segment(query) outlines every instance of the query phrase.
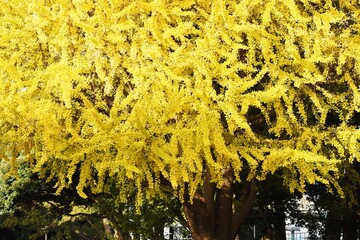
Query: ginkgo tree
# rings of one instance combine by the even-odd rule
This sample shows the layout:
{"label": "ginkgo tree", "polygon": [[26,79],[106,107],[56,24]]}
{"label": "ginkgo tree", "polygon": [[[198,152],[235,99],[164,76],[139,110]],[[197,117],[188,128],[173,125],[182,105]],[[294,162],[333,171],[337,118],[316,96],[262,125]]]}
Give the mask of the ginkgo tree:
{"label": "ginkgo tree", "polygon": [[[233,239],[256,196],[256,182],[281,168],[285,185],[291,189],[303,190],[306,184],[321,183],[336,189],[337,163],[343,159],[359,159],[359,145],[360,131],[349,123],[360,107],[359,84],[360,11],[358,1],[342,0],[180,0],[63,0],[15,0],[0,2],[0,105],[1,157],[12,165],[9,174],[16,172],[18,155],[27,160],[40,175],[57,181],[58,194],[73,183],[75,173],[79,173],[77,192],[86,199],[88,190],[96,194],[107,190],[107,178],[115,178],[120,189],[119,201],[126,201],[128,181],[134,181],[137,187],[136,206],[141,206],[143,199],[160,194],[164,186],[182,201],[184,210],[193,239]],[[337,125],[327,124],[329,113],[340,119]]]}

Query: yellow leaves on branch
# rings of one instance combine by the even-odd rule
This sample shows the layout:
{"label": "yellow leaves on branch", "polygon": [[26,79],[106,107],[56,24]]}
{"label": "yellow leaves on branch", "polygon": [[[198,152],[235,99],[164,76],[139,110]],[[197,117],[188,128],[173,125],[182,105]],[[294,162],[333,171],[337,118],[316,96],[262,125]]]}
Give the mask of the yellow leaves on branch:
{"label": "yellow leaves on branch", "polygon": [[[248,179],[256,177],[260,178],[279,169],[287,169],[291,172],[286,179],[291,188],[303,189],[305,184],[317,181],[330,184],[337,161],[349,157],[358,159],[359,134],[354,130],[354,112],[359,110],[359,41],[359,7],[350,1],[340,1],[336,6],[329,1],[246,0],[242,1],[118,0],[74,1],[28,0],[13,0],[0,2],[0,121],[2,158],[11,162],[27,148],[25,158],[35,160],[38,172],[50,171],[61,189],[72,183],[72,175],[79,170],[80,176],[77,190],[85,198],[84,188],[90,186],[94,192],[102,192],[107,176],[116,178],[122,187],[127,178],[139,187],[148,186],[150,192],[159,188],[161,174],[178,192],[189,191],[192,195],[201,186],[206,164],[214,181],[221,186],[223,170],[230,166],[234,168],[238,180],[244,164],[250,167]],[[332,123],[329,113],[336,114],[340,122]]]}

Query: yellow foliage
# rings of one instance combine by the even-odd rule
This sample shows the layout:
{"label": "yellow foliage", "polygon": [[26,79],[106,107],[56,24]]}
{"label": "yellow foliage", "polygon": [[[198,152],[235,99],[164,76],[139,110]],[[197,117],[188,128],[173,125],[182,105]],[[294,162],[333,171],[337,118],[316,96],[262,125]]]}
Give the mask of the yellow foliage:
{"label": "yellow foliage", "polygon": [[[221,185],[223,171],[230,166],[234,169],[238,181],[244,165],[249,165],[248,179],[257,178],[261,179],[279,169],[287,169],[285,180],[291,189],[303,189],[306,183],[322,182],[329,185],[334,183],[337,162],[347,158],[359,159],[358,149],[360,134],[351,124],[354,112],[360,109],[359,83],[360,69],[359,5],[353,1],[342,1],[336,6],[329,1],[249,0],[238,1],[126,0],[65,1],[39,0],[13,0],[0,2],[0,108],[1,156],[16,168],[15,160],[20,152],[35,165],[35,170],[41,173],[51,171],[50,178],[57,178],[59,191],[71,184],[74,173],[80,168],[80,178],[77,188],[80,195],[85,197],[84,188],[89,186],[93,192],[103,192],[106,175],[117,178],[121,187],[128,180],[133,180],[139,189],[137,204],[141,205],[143,192],[150,196],[159,189],[160,175],[170,182],[181,198],[184,191],[188,191],[192,197],[202,185],[204,166],[208,165],[213,181]],[[336,113],[340,120],[339,126],[332,126],[329,113]]]}

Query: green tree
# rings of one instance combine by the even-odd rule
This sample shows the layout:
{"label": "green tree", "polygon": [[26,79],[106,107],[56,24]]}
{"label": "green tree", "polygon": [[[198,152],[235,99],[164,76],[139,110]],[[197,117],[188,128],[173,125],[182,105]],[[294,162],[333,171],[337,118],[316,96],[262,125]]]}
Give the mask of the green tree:
{"label": "green tree", "polygon": [[[307,183],[319,182],[339,189],[336,179],[338,175],[337,164],[340,160],[359,158],[359,130],[348,124],[355,112],[359,111],[359,7],[357,1],[303,0],[186,1],[180,0],[88,0],[82,1],[16,0],[0,2],[0,123],[2,159],[11,164],[10,175],[17,169],[16,159],[20,153],[42,177],[56,181],[57,194],[73,184],[73,174],[80,172],[77,190],[81,197],[87,198],[90,191],[94,194],[108,191],[107,178],[115,179],[119,192],[119,202],[125,202],[134,189],[129,189],[127,182],[134,181],[137,192],[135,203],[139,210],[145,200],[161,194],[164,186],[171,187],[173,194],[181,201],[193,239],[233,239],[255,200],[257,181],[265,179],[268,174],[282,168],[284,183],[291,190],[304,190]],[[335,114],[341,123],[336,126],[326,126],[328,114]]]}
{"label": "green tree", "polygon": [[47,183],[39,179],[36,174],[32,173],[27,163],[22,163],[19,160],[19,166],[17,172],[17,176],[6,176],[6,172],[9,167],[7,163],[2,161],[0,169],[0,187],[1,191],[0,198],[0,227],[2,231],[7,230],[8,234],[1,237],[1,239],[43,239],[46,233],[50,239],[104,239],[105,237],[100,216],[91,209],[93,203],[89,199],[85,200],[81,198],[76,194],[76,190],[67,189],[62,193],[61,197],[54,194],[55,190],[52,183]]}
{"label": "green tree", "polygon": [[[114,183],[110,181],[106,183],[110,188],[109,192],[98,194],[89,194],[87,199],[81,198],[71,186],[63,190],[60,196],[55,194],[54,183],[42,181],[37,174],[33,174],[27,163],[20,164],[16,176],[6,176],[9,167],[6,162],[1,162],[0,185],[0,228],[9,232],[9,237],[4,236],[0,239],[42,239],[46,233],[50,239],[130,239],[130,235],[151,239],[164,239],[164,227],[176,222],[185,224],[182,214],[179,201],[173,197],[157,197],[150,202],[146,200],[141,207],[141,215],[137,214],[134,202],[135,194],[129,197],[128,202],[122,203],[118,202],[119,190]],[[76,177],[73,175],[73,181],[77,183]]]}
{"label": "green tree", "polygon": [[108,184],[113,186],[110,192],[93,195],[89,195],[96,201],[92,205],[98,214],[109,220],[110,228],[117,234],[112,234],[122,240],[125,239],[131,239],[131,235],[135,239],[143,238],[144,239],[164,239],[164,228],[170,226],[175,223],[183,225],[186,234],[186,221],[181,211],[181,202],[168,193],[161,196],[156,196],[149,201],[145,200],[140,208],[141,214],[138,214],[137,206],[134,204],[136,199],[135,190],[133,194],[128,196],[128,202],[119,202],[118,198],[119,194],[119,190],[114,183],[109,182]]}
{"label": "green tree", "polygon": [[306,215],[304,216],[305,224],[310,230],[310,232],[314,232],[312,239],[317,239],[320,237],[323,239],[340,239],[340,235],[344,239],[350,240],[351,239],[356,239],[359,235],[359,225],[360,217],[359,219],[360,200],[359,189],[360,181],[359,174],[360,166],[358,162],[352,163],[354,164],[344,163],[341,167],[343,174],[340,179],[339,182],[344,190],[345,195],[344,199],[337,195],[330,194],[323,185],[309,186],[307,193],[309,198],[314,204],[314,209]]}

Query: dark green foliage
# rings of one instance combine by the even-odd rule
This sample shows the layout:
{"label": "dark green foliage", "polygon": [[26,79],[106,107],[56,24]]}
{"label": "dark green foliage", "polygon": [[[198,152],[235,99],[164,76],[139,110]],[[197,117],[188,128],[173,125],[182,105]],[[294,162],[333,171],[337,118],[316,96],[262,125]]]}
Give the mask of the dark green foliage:
{"label": "dark green foliage", "polygon": [[[141,214],[139,214],[135,206],[135,193],[128,198],[126,203],[120,202],[118,198],[118,190],[109,178],[108,183],[108,193],[92,194],[86,199],[79,197],[75,188],[64,189],[60,195],[55,194],[54,182],[45,182],[38,178],[37,174],[32,173],[27,163],[18,168],[18,176],[6,177],[7,169],[3,162],[0,180],[0,239],[44,239],[45,233],[50,240],[107,239],[112,239],[121,235],[124,239],[129,239],[131,235],[151,239],[164,239],[163,232],[164,227],[176,222],[185,222],[181,213],[181,206],[178,200],[165,194],[163,198],[155,198],[150,202],[146,201],[141,208]],[[105,218],[111,234],[105,231],[104,222]]]}

